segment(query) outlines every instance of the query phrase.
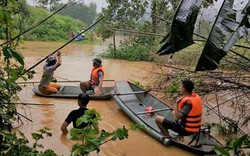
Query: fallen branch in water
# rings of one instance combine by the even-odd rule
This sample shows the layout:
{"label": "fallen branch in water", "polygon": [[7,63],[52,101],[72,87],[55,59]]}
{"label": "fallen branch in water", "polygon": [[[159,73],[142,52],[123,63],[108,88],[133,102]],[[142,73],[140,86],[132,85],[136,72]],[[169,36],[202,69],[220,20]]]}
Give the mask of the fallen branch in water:
{"label": "fallen branch in water", "polygon": [[19,115],[24,118],[30,121],[30,122],[34,122],[32,120],[25,116],[17,112],[16,111],[17,115]]}

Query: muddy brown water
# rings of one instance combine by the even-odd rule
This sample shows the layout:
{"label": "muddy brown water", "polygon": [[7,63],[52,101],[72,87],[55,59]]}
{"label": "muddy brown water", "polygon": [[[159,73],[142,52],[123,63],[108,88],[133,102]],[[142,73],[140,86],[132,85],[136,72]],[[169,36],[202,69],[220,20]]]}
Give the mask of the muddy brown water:
{"label": "muddy brown water", "polygon": [[[70,155],[70,149],[75,142],[69,139],[68,134],[66,137],[62,135],[60,128],[61,125],[70,111],[78,108],[76,99],[65,99],[45,98],[36,96],[32,91],[33,85],[25,85],[20,93],[20,99],[24,102],[47,104],[55,104],[51,107],[45,106],[19,106],[18,109],[19,113],[24,114],[34,122],[30,122],[22,117],[23,124],[15,123],[19,130],[25,133],[26,138],[31,139],[31,133],[35,132],[45,126],[51,129],[52,137],[43,139],[39,142],[44,145],[44,149],[53,149],[57,154],[66,156]],[[101,146],[101,152],[97,155],[95,151],[90,155],[111,156],[138,156],[136,155],[150,156],[175,155],[182,156],[195,155],[195,154],[174,146],[164,146],[156,140],[140,130],[133,132],[129,132],[129,138],[121,141],[109,142]],[[86,80],[89,78],[90,70],[92,66],[92,59],[107,47],[104,45],[90,45],[70,44],[60,51],[62,51],[62,65],[56,70],[55,75],[58,80]],[[146,62],[132,62],[119,60],[103,59],[103,65],[105,69],[105,79],[116,80],[134,80],[145,83],[145,77],[150,77],[154,64]],[[88,107],[95,109],[101,114],[100,129],[104,129],[108,131],[112,131],[124,125],[127,127],[134,122],[130,119],[119,107],[113,99],[106,101],[90,101]],[[38,42],[24,42],[26,43],[19,48],[25,57],[26,68],[28,68],[36,63],[63,44],[64,43]],[[43,63],[33,69],[37,72],[34,76],[34,79],[28,81],[39,81],[41,76]],[[114,85],[113,82],[105,82],[105,85]],[[68,129],[72,128],[72,123],[68,128]]]}

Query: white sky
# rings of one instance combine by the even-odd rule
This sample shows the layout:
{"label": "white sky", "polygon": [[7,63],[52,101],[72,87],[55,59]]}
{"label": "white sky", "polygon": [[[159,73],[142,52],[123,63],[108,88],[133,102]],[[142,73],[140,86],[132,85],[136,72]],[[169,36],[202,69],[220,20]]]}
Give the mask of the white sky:
{"label": "white sky", "polygon": [[[204,9],[206,10],[204,14],[202,15],[207,19],[213,19],[215,18],[215,14],[219,11],[218,10],[222,3],[222,0],[217,1],[216,3],[215,1],[215,6],[211,7],[207,8],[209,9]],[[107,4],[106,0],[78,0],[76,1],[81,1],[85,3],[85,4],[89,4],[89,3],[93,2],[97,4],[97,12],[101,12],[101,8],[107,6]],[[238,11],[240,7],[241,8],[243,9],[243,8],[249,0],[234,0],[234,7],[237,8]],[[36,0],[26,0],[28,4],[33,5],[35,5],[36,4]],[[67,0],[61,0],[61,2],[66,3],[69,1]]]}
{"label": "white sky", "polygon": [[[101,12],[101,8],[104,7],[108,6],[107,5],[106,0],[77,0],[83,2],[86,4],[90,4],[89,3],[93,2],[97,4],[97,12]],[[28,4],[33,5],[37,4],[36,3],[36,0],[26,0]],[[69,1],[67,0],[61,0],[61,2],[66,3]]]}

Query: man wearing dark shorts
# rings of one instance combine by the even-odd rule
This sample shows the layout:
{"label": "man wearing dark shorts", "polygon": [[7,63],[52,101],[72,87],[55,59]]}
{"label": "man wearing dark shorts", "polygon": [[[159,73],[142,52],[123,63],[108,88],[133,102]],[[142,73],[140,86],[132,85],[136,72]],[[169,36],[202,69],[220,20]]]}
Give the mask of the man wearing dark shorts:
{"label": "man wearing dark shorts", "polygon": [[91,71],[90,80],[88,81],[80,82],[80,87],[83,93],[84,93],[89,90],[93,90],[96,96],[100,96],[104,77],[104,66],[103,68],[101,59],[97,58],[95,58],[91,61],[93,61],[93,67]]}
{"label": "man wearing dark shorts", "polygon": [[169,136],[168,129],[170,129],[178,133],[183,136],[187,136],[200,131],[201,122],[202,108],[202,103],[201,99],[198,94],[192,92],[194,85],[192,81],[188,80],[183,80],[182,82],[182,86],[180,90],[180,91],[183,96],[177,100],[177,109],[174,111],[172,111],[173,116],[174,120],[169,119],[162,116],[157,116],[156,118],[156,122],[158,126],[161,130],[162,132],[165,136]]}

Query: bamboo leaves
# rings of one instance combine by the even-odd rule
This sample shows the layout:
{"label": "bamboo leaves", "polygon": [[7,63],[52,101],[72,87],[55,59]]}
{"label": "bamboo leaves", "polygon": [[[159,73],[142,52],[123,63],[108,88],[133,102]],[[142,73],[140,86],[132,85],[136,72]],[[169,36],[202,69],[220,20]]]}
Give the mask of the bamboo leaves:
{"label": "bamboo leaves", "polygon": [[193,32],[199,9],[202,3],[202,0],[182,0],[175,14],[171,29],[171,31],[161,42],[165,44],[156,52],[160,55],[172,54],[176,52],[193,44]]}
{"label": "bamboo leaves", "polygon": [[249,1],[242,13],[243,17],[238,28],[237,29],[233,34],[229,40],[228,41],[226,45],[224,46],[223,51],[229,51],[237,41],[250,32],[250,1]]}
{"label": "bamboo leaves", "polygon": [[[234,1],[235,0],[224,0],[214,24],[212,28],[209,36],[200,58],[196,67],[195,71],[213,70],[217,68],[220,62],[220,61],[227,53],[235,43],[235,42],[241,38],[243,33],[241,33],[244,28],[240,26],[246,25],[250,22],[246,19],[249,17],[249,2],[245,10],[247,10],[243,19],[241,23],[237,22],[236,17],[236,11],[232,8]],[[228,40],[229,40],[226,44],[224,43]],[[232,37],[228,39],[228,36]]]}

